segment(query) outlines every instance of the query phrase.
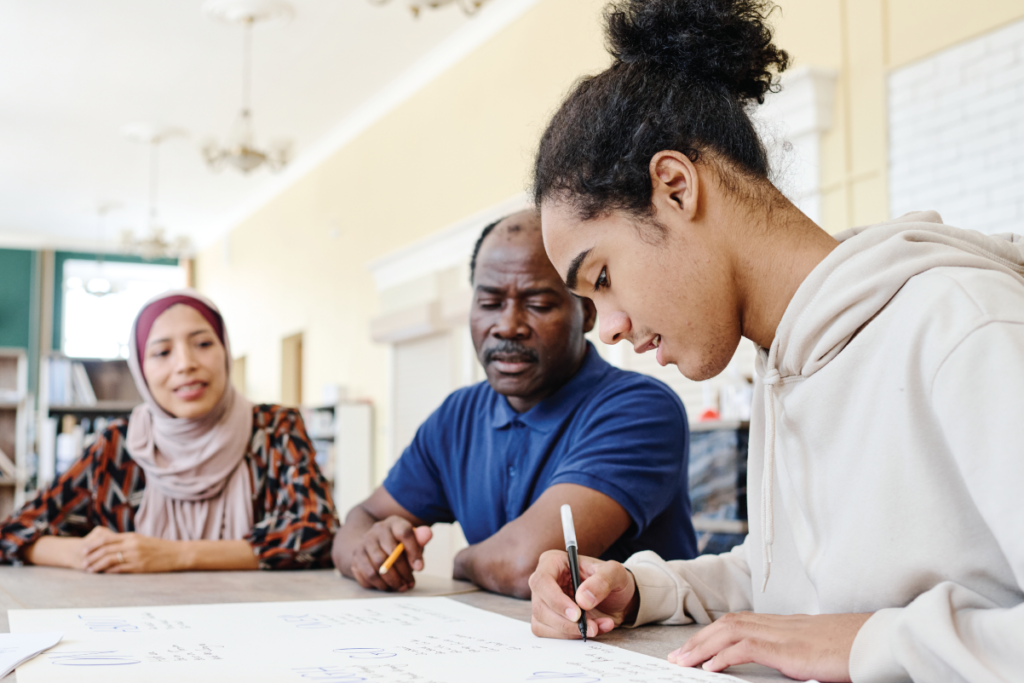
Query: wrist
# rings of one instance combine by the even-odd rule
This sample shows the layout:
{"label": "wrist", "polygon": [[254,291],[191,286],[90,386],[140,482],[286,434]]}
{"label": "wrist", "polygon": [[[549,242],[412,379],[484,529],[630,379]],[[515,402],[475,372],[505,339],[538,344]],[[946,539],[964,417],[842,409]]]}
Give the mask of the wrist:
{"label": "wrist", "polygon": [[459,550],[454,559],[453,566],[453,578],[458,580],[473,581],[472,575],[470,569],[471,562],[469,553],[472,546]]}
{"label": "wrist", "polygon": [[168,544],[171,551],[172,559],[172,571],[188,571],[196,568],[198,554],[197,549],[197,544],[192,541],[162,541]]}
{"label": "wrist", "polygon": [[626,608],[623,615],[622,625],[631,626],[635,624],[639,613],[640,601],[640,597],[635,578],[632,571],[626,567],[629,578],[628,580],[632,587],[632,595]]}

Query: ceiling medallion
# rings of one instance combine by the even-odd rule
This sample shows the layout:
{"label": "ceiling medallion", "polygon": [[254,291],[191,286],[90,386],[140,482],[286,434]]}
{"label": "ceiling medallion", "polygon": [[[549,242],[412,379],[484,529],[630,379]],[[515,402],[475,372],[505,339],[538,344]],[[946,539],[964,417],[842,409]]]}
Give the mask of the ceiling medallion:
{"label": "ceiling medallion", "polygon": [[226,165],[230,165],[246,174],[264,165],[275,171],[281,170],[289,161],[291,152],[291,142],[279,142],[262,149],[256,145],[252,121],[251,94],[252,68],[252,31],[255,24],[260,21],[268,24],[289,21],[294,15],[294,10],[289,4],[280,0],[208,0],[202,10],[210,18],[219,22],[243,28],[242,93],[240,113],[231,135],[225,144],[221,145],[214,141],[207,143],[202,150],[205,161],[212,170],[218,171]]}
{"label": "ceiling medallion", "polygon": [[154,124],[134,123],[123,127],[122,134],[131,141],[149,145],[150,151],[150,176],[149,217],[146,235],[141,239],[136,237],[133,230],[129,229],[122,231],[121,240],[122,248],[126,251],[140,255],[143,259],[152,260],[163,258],[183,258],[191,247],[188,236],[179,236],[170,242],[165,236],[166,230],[159,224],[158,213],[159,165],[159,148],[166,140],[187,135],[182,129]]}

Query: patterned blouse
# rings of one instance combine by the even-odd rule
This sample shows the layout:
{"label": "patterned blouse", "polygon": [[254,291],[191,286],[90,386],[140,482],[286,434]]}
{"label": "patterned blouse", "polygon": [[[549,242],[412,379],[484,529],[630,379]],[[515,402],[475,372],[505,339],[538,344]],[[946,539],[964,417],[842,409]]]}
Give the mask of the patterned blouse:
{"label": "patterned blouse", "polygon": [[[262,569],[291,569],[331,567],[331,549],[334,533],[339,526],[329,487],[316,464],[300,412],[274,405],[255,405],[252,437],[244,462],[250,468],[255,526],[244,539],[250,543]],[[132,532],[145,485],[145,473],[124,448],[128,422],[121,420],[115,421],[56,482],[0,525],[0,564],[23,564],[23,549],[45,535],[83,537],[98,525],[119,532]]]}

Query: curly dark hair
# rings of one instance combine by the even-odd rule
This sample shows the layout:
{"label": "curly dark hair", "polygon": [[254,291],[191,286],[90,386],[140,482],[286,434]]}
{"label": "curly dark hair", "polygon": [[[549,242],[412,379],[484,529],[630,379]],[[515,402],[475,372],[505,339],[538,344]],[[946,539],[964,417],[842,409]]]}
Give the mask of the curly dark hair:
{"label": "curly dark hair", "polygon": [[[676,150],[694,161],[717,162],[752,179],[768,180],[769,169],[767,153],[747,113],[750,105],[763,103],[766,92],[778,91],[778,75],[790,64],[787,53],[775,47],[767,20],[776,6],[769,0],[621,0],[606,7],[608,48],[615,60],[606,71],[579,81],[553,117],[540,142],[534,168],[534,199],[538,205],[552,196],[573,206],[583,221],[620,209],[642,219],[651,215],[650,159],[661,150]],[[737,188],[727,173],[719,173],[728,188]]]}

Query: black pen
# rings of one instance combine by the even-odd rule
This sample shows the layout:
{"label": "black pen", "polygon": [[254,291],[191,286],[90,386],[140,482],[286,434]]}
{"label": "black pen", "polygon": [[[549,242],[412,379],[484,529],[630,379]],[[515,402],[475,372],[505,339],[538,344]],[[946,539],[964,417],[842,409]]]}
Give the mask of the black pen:
{"label": "black pen", "polygon": [[[571,509],[567,503],[561,506],[561,517],[566,548],[569,561],[574,600],[580,585],[580,576],[577,544]],[[585,611],[581,608],[581,615],[577,626],[585,643],[587,639],[587,623]]]}

